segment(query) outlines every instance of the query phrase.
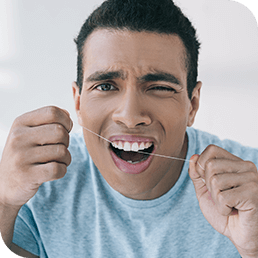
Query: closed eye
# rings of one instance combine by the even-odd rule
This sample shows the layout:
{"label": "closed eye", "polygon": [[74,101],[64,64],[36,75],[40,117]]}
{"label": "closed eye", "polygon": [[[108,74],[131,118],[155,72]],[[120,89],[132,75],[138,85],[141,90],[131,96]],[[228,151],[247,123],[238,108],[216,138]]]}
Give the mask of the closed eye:
{"label": "closed eye", "polygon": [[156,86],[154,87],[153,87],[149,90],[153,90],[164,91],[175,92],[176,90],[174,88],[161,86]]}
{"label": "closed eye", "polygon": [[102,84],[101,84],[95,87],[95,89],[99,90],[100,91],[113,91],[117,89],[111,84],[109,83],[104,83]]}

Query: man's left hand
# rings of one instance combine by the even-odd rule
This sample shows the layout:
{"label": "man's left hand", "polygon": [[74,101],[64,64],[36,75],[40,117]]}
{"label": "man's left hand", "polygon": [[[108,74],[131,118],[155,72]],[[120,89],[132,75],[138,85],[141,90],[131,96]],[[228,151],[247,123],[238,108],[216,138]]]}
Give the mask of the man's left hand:
{"label": "man's left hand", "polygon": [[242,257],[258,257],[258,175],[256,165],[249,161],[245,161],[235,156],[223,149],[213,145],[209,145],[201,155],[196,155],[192,156],[189,168],[189,174],[194,184],[196,193],[202,213],[215,230],[229,238],[237,248]]}

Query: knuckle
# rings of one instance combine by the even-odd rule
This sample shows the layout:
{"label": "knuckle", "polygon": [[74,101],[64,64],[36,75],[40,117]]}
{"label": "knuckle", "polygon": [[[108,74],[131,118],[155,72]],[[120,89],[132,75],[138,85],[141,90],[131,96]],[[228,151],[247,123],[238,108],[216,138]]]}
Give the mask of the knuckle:
{"label": "knuckle", "polygon": [[46,112],[50,121],[52,122],[56,121],[56,120],[58,116],[58,111],[57,107],[53,106],[49,106],[47,107],[46,108]]}
{"label": "knuckle", "polygon": [[59,124],[53,124],[52,127],[53,127],[53,131],[55,135],[60,136],[62,133],[62,126]]}
{"label": "knuckle", "polygon": [[214,175],[210,178],[210,184],[213,189],[220,189],[219,185],[220,187],[220,181],[218,176]]}
{"label": "knuckle", "polygon": [[245,162],[247,165],[250,171],[253,172],[257,173],[257,168],[255,164],[251,161],[245,161]]}
{"label": "knuckle", "polygon": [[18,125],[22,124],[22,122],[24,119],[24,115],[25,114],[21,115],[16,118],[15,119],[13,123],[13,126],[20,126]]}
{"label": "knuckle", "polygon": [[209,144],[211,145],[207,146],[206,151],[209,153],[214,153],[217,148],[217,146],[213,144]]}
{"label": "knuckle", "polygon": [[59,157],[63,157],[67,155],[67,150],[66,146],[63,145],[63,144],[59,144],[58,143],[57,148],[56,152],[57,150],[57,154]]}
{"label": "knuckle", "polygon": [[224,194],[224,192],[219,191],[217,195],[217,199],[219,204],[219,206],[225,206],[226,204],[226,200]]}
{"label": "knuckle", "polygon": [[54,180],[57,179],[63,178],[66,173],[67,169],[65,165],[60,163],[53,162],[52,165],[52,177]]}
{"label": "knuckle", "polygon": [[62,140],[67,138],[67,134],[63,126],[59,124],[54,124],[54,132],[55,134],[58,138],[58,140]]}
{"label": "knuckle", "polygon": [[9,137],[10,141],[9,141],[10,146],[13,150],[17,150],[17,149],[24,140],[25,136],[24,138],[24,130],[23,130],[19,127],[15,127],[10,133]]}
{"label": "knuckle", "polygon": [[216,170],[216,160],[212,159],[211,159],[207,161],[205,165],[206,170],[207,170],[212,173],[213,172]]}
{"label": "knuckle", "polygon": [[23,134],[21,129],[20,127],[16,127],[11,131],[11,135],[10,135],[12,140],[16,142],[20,141],[22,137],[22,133]]}
{"label": "knuckle", "polygon": [[70,165],[72,161],[72,159],[71,155],[69,151],[67,151],[68,160],[67,164],[68,162],[68,165]]}

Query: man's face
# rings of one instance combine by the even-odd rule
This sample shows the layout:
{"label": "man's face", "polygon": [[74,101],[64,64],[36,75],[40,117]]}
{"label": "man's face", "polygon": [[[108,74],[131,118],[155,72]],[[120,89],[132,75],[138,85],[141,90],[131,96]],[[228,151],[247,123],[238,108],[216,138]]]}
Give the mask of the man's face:
{"label": "man's face", "polygon": [[183,43],[177,35],[167,35],[152,33],[100,29],[93,32],[85,43],[83,55],[84,80],[81,95],[76,84],[73,85],[74,96],[77,114],[81,125],[106,138],[113,143],[114,147],[108,142],[84,129],[84,136],[87,148],[95,164],[110,186],[125,196],[135,199],[154,199],[168,191],[174,184],[180,174],[183,162],[134,152],[133,150],[138,150],[148,153],[184,158],[187,150],[186,127],[191,126],[198,108],[200,84],[198,84],[193,93],[192,100],[189,100],[187,90],[187,73],[185,65],[185,49]]}

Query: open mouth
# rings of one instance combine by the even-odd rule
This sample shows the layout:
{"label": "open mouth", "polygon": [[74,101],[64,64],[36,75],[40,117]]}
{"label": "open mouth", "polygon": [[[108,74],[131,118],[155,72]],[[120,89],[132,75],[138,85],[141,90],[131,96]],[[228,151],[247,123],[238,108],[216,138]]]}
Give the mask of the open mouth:
{"label": "open mouth", "polygon": [[131,143],[131,144],[127,142],[124,144],[121,142],[115,143],[117,142],[113,142],[110,145],[111,150],[116,154],[116,156],[125,161],[132,164],[137,164],[147,160],[154,149],[154,144],[150,142],[146,143]]}

